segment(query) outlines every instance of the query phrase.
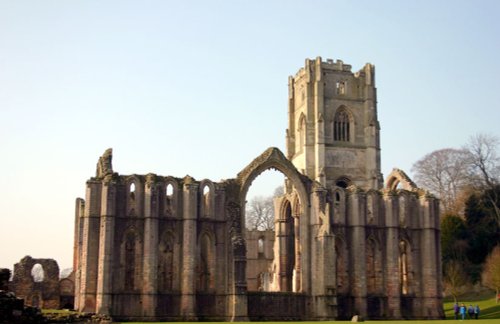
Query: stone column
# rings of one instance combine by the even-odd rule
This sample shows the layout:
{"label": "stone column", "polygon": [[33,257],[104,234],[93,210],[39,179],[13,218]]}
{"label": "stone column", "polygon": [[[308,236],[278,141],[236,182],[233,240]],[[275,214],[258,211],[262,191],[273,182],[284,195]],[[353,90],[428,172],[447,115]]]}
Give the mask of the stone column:
{"label": "stone column", "polygon": [[319,182],[324,186],[326,186],[326,177],[324,169],[325,167],[325,127],[324,104],[324,82],[321,64],[321,57],[317,57],[315,61],[315,77],[313,85],[314,87],[314,96],[313,98],[314,102],[313,106],[314,112],[310,120],[313,121],[314,127],[314,156],[315,162],[314,179]]}
{"label": "stone column", "polygon": [[112,296],[112,277],[113,253],[116,207],[116,183],[112,180],[111,176],[106,176],[103,182],[101,201],[101,220],[99,244],[99,252],[97,286],[97,292],[96,305],[97,313],[107,315],[111,314],[112,308],[111,302]]}
{"label": "stone column", "polygon": [[157,275],[158,263],[158,234],[159,203],[160,193],[158,189],[155,185],[155,175],[148,174],[146,178],[146,182],[144,198],[144,215],[145,219],[144,226],[144,243],[143,266],[143,296],[142,305],[144,317],[153,317],[156,315],[157,301],[157,293],[158,279]]}
{"label": "stone column", "polygon": [[226,206],[226,212],[231,223],[229,231],[230,233],[231,245],[233,261],[232,273],[232,286],[229,293],[229,315],[231,321],[248,321],[247,293],[246,270],[246,244],[243,235],[242,213],[240,205],[234,202],[229,202]]}
{"label": "stone column", "polygon": [[195,284],[196,280],[195,272],[196,266],[197,242],[197,210],[198,184],[194,183],[194,179],[187,176],[184,178],[183,197],[183,245],[182,254],[183,252],[182,265],[181,292],[181,315],[185,321],[197,321],[196,308],[196,288]]}
{"label": "stone column", "polygon": [[439,245],[438,241],[439,237],[439,232],[436,223],[434,212],[434,198],[425,195],[420,198],[420,203],[423,210],[422,248],[422,269],[423,295],[423,309],[422,316],[429,318],[439,318],[439,313],[438,308],[443,306],[438,302],[439,300],[440,292],[438,292],[438,283],[442,273],[438,273],[440,261],[438,249]]}
{"label": "stone column", "polygon": [[399,264],[399,239],[398,224],[397,201],[391,192],[386,192],[384,196],[385,205],[386,237],[385,248],[386,252],[385,269],[385,280],[387,299],[388,317],[396,319],[401,317],[401,290]]}
{"label": "stone column", "polygon": [[301,251],[300,228],[300,219],[298,214],[293,215],[294,225],[294,234],[295,242],[294,241],[295,248],[295,271],[293,281],[294,279],[293,286],[293,292],[301,292]]}
{"label": "stone column", "polygon": [[87,180],[86,201],[83,222],[83,230],[82,249],[79,270],[81,274],[80,279],[80,290],[75,292],[75,299],[79,299],[79,311],[88,312],[96,312],[96,298],[98,267],[99,245],[99,238],[101,194],[101,182],[97,180]]}
{"label": "stone column", "polygon": [[311,217],[314,236],[311,252],[311,274],[312,278],[310,288],[312,307],[311,314],[315,320],[330,320],[334,319],[336,315],[335,282],[335,246],[334,242],[335,238],[331,232],[330,219],[329,215],[330,211],[329,205],[326,201],[326,190],[319,188],[315,188],[311,197]]}
{"label": "stone column", "polygon": [[351,244],[354,248],[354,253],[351,253],[352,269],[352,283],[351,291],[354,298],[354,309],[357,314],[366,317],[367,313],[367,301],[366,297],[367,293],[366,280],[366,246],[365,227],[366,221],[365,217],[366,201],[366,197],[364,193],[355,189],[348,193],[349,208],[350,212],[347,218],[349,231],[350,229]]}
{"label": "stone column", "polygon": [[80,290],[81,271],[80,270],[81,257],[83,240],[83,221],[85,206],[85,202],[82,198],[77,198],[75,205],[75,221],[74,244],[73,269],[75,276],[75,289],[74,308],[79,310],[80,306],[80,299],[76,297]]}

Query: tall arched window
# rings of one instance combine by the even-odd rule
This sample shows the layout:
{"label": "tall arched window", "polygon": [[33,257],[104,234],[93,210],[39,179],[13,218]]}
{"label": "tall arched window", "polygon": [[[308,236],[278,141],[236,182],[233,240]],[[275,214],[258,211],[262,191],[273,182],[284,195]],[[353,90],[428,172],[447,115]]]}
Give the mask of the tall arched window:
{"label": "tall arched window", "polygon": [[161,241],[159,245],[158,268],[158,286],[160,291],[171,291],[173,288],[174,266],[174,238],[172,234],[167,234]]}
{"label": "tall arched window", "polygon": [[205,232],[201,237],[200,241],[200,245],[198,258],[197,271],[197,290],[204,292],[212,290],[215,288],[215,245],[213,241],[210,236]]}
{"label": "tall arched window", "polygon": [[297,127],[298,133],[298,141],[296,141],[297,147],[296,151],[300,152],[303,148],[306,143],[306,119],[304,115],[302,114],[299,119],[298,128]]}
{"label": "tall arched window", "polygon": [[401,293],[406,296],[409,292],[409,269],[408,250],[408,245],[406,241],[405,240],[401,240],[399,244],[400,253],[399,260],[400,277],[401,289]]}
{"label": "tall arched window", "polygon": [[136,257],[136,237],[133,232],[129,232],[126,236],[125,243],[124,264],[125,268],[124,285],[126,290],[133,290],[135,287],[135,273],[136,267],[135,269]]}
{"label": "tall arched window", "polygon": [[258,258],[263,258],[265,257],[264,250],[264,237],[260,237],[258,240]]}
{"label": "tall arched window", "polygon": [[351,125],[349,116],[348,112],[344,109],[339,109],[336,113],[334,118],[333,127],[334,137],[334,141],[343,141],[350,142],[350,137]]}

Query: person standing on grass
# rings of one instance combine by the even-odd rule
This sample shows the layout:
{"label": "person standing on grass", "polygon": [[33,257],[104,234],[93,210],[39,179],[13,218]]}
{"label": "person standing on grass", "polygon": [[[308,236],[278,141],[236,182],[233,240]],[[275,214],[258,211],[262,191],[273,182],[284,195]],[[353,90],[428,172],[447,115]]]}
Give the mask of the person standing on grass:
{"label": "person standing on grass", "polygon": [[474,313],[474,308],[471,303],[468,308],[468,314],[470,319],[473,319]]}
{"label": "person standing on grass", "polygon": [[464,320],[466,315],[466,307],[462,302],[460,309],[461,320]]}
{"label": "person standing on grass", "polygon": [[475,319],[478,319],[480,311],[480,309],[478,305],[476,304],[475,308],[474,309],[474,315]]}
{"label": "person standing on grass", "polygon": [[458,304],[458,302],[456,302],[453,307],[454,311],[455,319],[459,319],[458,318],[460,308]]}

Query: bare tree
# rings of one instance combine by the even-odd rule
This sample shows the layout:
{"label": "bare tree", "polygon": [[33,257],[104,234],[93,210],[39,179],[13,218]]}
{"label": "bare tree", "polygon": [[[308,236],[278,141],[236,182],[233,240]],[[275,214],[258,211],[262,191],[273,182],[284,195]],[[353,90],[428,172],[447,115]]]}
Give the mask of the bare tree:
{"label": "bare tree", "polygon": [[481,134],[479,134],[471,137],[465,147],[465,148],[469,153],[471,166],[473,173],[473,183],[478,190],[484,192],[485,197],[489,202],[498,223],[500,226],[500,158],[498,150],[500,143],[500,139],[496,136]]}
{"label": "bare tree", "polygon": [[273,196],[264,197],[262,196],[257,196],[252,199],[247,206],[246,211],[246,228],[250,230],[274,230],[274,198],[284,195],[284,190],[283,186],[280,186],[275,189]]}
{"label": "bare tree", "polygon": [[270,230],[274,229],[274,218],[273,201],[273,197],[256,196],[251,200],[247,206],[246,211],[246,225],[247,229],[252,230]]}
{"label": "bare tree", "polygon": [[448,148],[435,151],[428,154],[414,164],[412,170],[414,173],[416,182],[421,186],[434,193],[440,198],[444,208],[444,211],[448,213],[457,212],[460,208],[457,203],[460,193],[465,187],[469,185],[470,179],[470,155],[468,151],[464,149],[456,149]]}
{"label": "bare tree", "polygon": [[478,134],[471,137],[465,146],[464,149],[468,151],[470,155],[470,162],[473,168],[475,178],[474,179],[479,185],[491,188],[499,184],[500,172],[500,157],[498,152],[498,148],[500,143],[500,139],[495,136],[483,134]]}
{"label": "bare tree", "polygon": [[453,296],[455,304],[457,301],[457,296],[461,294],[465,285],[467,282],[467,276],[461,262],[459,261],[454,260],[447,262],[444,266],[444,277],[445,289]]}
{"label": "bare tree", "polygon": [[500,246],[496,246],[493,250],[488,256],[484,265],[483,276],[483,283],[491,289],[495,290],[496,301],[497,305],[499,301],[500,283]]}

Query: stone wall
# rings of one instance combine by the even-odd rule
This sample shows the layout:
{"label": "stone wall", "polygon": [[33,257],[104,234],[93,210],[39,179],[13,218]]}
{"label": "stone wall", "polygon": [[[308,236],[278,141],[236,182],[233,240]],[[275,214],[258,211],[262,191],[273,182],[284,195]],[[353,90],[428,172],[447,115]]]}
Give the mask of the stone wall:
{"label": "stone wall", "polygon": [[[12,291],[20,298],[24,299],[26,305],[46,309],[73,308],[74,290],[74,275],[72,274],[67,278],[59,280],[59,267],[56,261],[52,259],[38,259],[27,256],[14,265],[13,279],[9,286]],[[41,278],[35,278],[32,272],[35,267],[39,267],[38,274]]]}

